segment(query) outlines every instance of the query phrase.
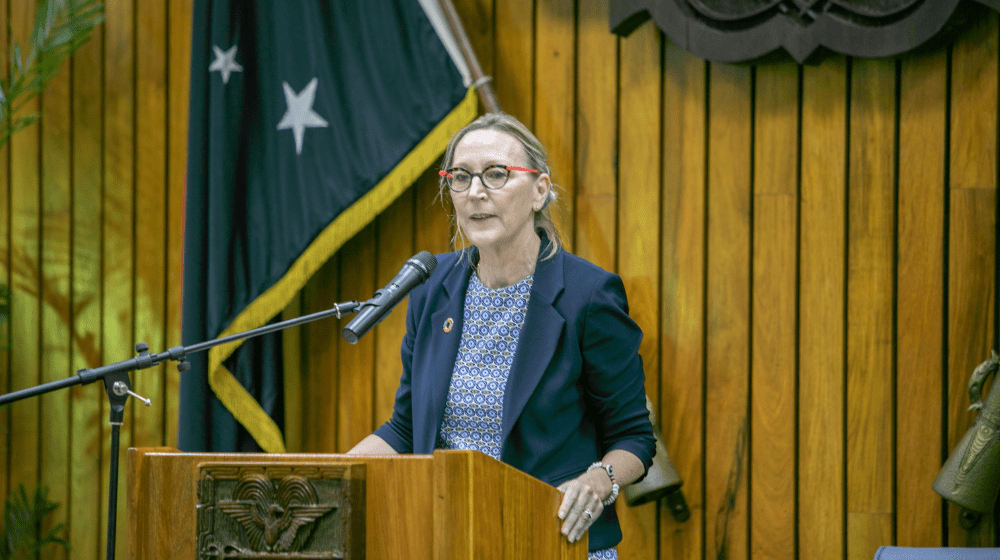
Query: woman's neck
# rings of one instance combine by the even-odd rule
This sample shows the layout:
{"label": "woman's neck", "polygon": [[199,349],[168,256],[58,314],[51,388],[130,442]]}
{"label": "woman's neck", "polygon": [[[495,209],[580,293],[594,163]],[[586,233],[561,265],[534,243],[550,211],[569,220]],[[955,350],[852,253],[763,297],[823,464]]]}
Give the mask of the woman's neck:
{"label": "woman's neck", "polygon": [[477,272],[481,281],[488,287],[492,289],[497,289],[513,285],[534,272],[541,240],[537,233],[532,229],[525,241],[491,247],[479,247],[479,261],[477,267]]}

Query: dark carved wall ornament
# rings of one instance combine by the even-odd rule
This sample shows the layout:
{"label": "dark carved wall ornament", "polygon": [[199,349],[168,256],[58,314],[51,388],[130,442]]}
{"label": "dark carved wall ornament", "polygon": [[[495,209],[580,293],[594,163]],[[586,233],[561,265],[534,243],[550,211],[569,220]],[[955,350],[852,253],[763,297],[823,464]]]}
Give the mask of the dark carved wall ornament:
{"label": "dark carved wall ornament", "polygon": [[783,48],[800,64],[822,48],[848,55],[869,58],[894,56],[916,48],[941,32],[947,26],[962,4],[975,2],[1000,11],[1000,0],[610,0],[610,27],[615,34],[626,36],[650,18],[678,46],[699,57],[718,62],[738,62],[752,60]]}

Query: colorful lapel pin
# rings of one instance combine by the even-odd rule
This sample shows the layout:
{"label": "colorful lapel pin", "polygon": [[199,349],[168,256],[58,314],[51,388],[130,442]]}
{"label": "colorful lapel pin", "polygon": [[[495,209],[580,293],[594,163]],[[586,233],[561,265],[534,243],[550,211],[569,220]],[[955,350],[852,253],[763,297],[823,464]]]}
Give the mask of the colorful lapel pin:
{"label": "colorful lapel pin", "polygon": [[443,328],[443,329],[445,333],[449,333],[452,329],[454,322],[452,318],[448,318],[445,322]]}

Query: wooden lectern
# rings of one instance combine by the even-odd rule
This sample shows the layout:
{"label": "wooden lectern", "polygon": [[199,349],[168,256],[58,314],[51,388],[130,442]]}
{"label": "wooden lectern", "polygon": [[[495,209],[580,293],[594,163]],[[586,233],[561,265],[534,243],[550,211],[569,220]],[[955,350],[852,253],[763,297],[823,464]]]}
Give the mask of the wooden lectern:
{"label": "wooden lectern", "polygon": [[[243,473],[242,488],[235,492],[260,493],[267,482],[246,482],[247,471],[263,481],[269,475],[278,488],[277,476],[307,473],[306,478],[337,478],[337,495],[345,498],[340,536],[356,546],[344,556],[273,552],[251,556],[257,558],[346,558],[426,560],[556,559],[561,560],[584,560],[587,556],[587,539],[571,544],[559,533],[561,522],[556,515],[562,494],[551,486],[480,453],[469,451],[437,451],[432,455],[362,456],[326,454],[240,454],[182,453],[172,448],[130,448],[127,453],[127,498],[125,519],[118,522],[126,527],[127,558],[131,560],[189,560],[199,558],[199,542],[204,550],[206,496],[228,492],[229,504],[239,503],[232,497],[237,472]],[[317,519],[326,514],[317,507],[303,514]],[[314,491],[299,483],[306,490],[282,489],[297,496]],[[210,558],[249,557],[218,552]],[[239,526],[235,522],[222,520],[216,525]],[[351,511],[347,498],[359,498]],[[273,529],[267,542],[279,541]],[[240,514],[227,511],[236,520]],[[257,539],[265,539],[262,528]],[[210,508],[220,517],[219,508]],[[356,522],[347,521],[353,513]]]}

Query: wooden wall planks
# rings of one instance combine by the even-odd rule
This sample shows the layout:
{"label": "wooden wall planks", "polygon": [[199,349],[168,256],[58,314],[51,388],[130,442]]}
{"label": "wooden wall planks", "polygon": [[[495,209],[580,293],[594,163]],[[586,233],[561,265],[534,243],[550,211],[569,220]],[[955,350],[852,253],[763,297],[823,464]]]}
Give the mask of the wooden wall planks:
{"label": "wooden wall planks", "polygon": [[521,121],[530,128],[534,128],[535,71],[536,25],[534,0],[510,0],[494,2],[493,10],[494,56],[493,63],[494,88],[501,108]]}
{"label": "wooden wall planks", "polygon": [[577,96],[575,117],[576,139],[575,200],[565,196],[559,204],[576,206],[576,220],[573,243],[576,254],[608,270],[615,268],[617,217],[617,175],[618,113],[611,108],[617,104],[617,41],[607,31],[605,3],[601,0],[582,0],[578,7],[576,62],[576,89],[588,93]]}
{"label": "wooden wall planks", "polygon": [[[138,84],[136,78],[136,3],[121,2],[107,4],[103,63],[104,109],[103,195],[102,218],[102,287],[104,295],[102,302],[102,363],[114,363],[134,357],[134,345],[137,341],[135,307],[136,297],[137,249],[135,204],[137,200],[136,169],[137,138],[136,123],[136,93]],[[125,452],[134,439],[136,400],[130,398],[126,405],[118,455],[119,465],[124,465]],[[105,424],[103,431],[103,465],[111,465],[111,428]],[[107,550],[107,502],[105,498],[101,511],[102,550]],[[125,498],[117,500],[117,520],[125,520]],[[116,538],[116,555],[125,555],[125,540]],[[124,497],[125,477],[119,477],[118,494]],[[105,476],[101,496],[109,494]],[[107,414],[108,408],[106,400],[102,410]]]}
{"label": "wooden wall planks", "polygon": [[[659,299],[660,237],[659,220],[651,219],[660,207],[660,162],[661,82],[658,72],[662,65],[662,36],[653,26],[647,26],[620,42],[618,135],[618,196],[615,270],[621,275],[627,294],[630,315],[645,333],[640,348],[645,376],[646,393],[659,400]],[[618,512],[625,537],[619,549],[623,557],[649,557],[655,554],[657,546],[657,508],[652,504],[631,508],[618,504]]]}
{"label": "wooden wall planks", "polygon": [[[998,65],[998,24],[996,14],[991,12],[954,43],[951,54],[952,80],[950,125],[951,137],[949,160],[948,270],[947,365],[947,449],[951,451],[970,426],[974,418],[968,412],[968,380],[974,368],[997,346],[996,310],[997,130],[997,78]],[[990,536],[984,523],[968,534],[957,526],[958,507],[948,507],[948,544],[953,545],[989,545]]]}
{"label": "wooden wall planks", "polygon": [[[391,418],[396,393],[402,373],[402,365],[398,355],[406,327],[405,302],[400,302],[398,310],[383,320],[372,334],[376,345],[372,430]],[[378,218],[378,256],[376,285],[379,289],[392,280],[406,261],[419,251],[414,246],[414,190],[409,190],[398,199]]]}
{"label": "wooden wall planks", "polygon": [[[0,149],[0,241],[4,250],[0,252],[0,282],[6,286],[11,286],[11,268],[9,260],[10,232],[10,194],[12,190],[10,171],[10,144],[4,144]],[[4,476],[0,476],[0,491],[4,497],[10,494],[8,474],[12,470],[10,449],[11,439],[11,412],[9,407],[0,408],[0,465],[4,470]],[[0,352],[0,391],[9,392],[12,386],[10,342],[10,313],[8,309],[0,328],[0,347],[6,350]],[[0,26],[0,75],[9,76],[8,49],[9,41],[8,26]],[[0,13],[10,21],[8,0],[0,0]]]}
{"label": "wooden wall planks", "polygon": [[894,240],[895,236],[894,193],[896,85],[896,65],[894,60],[854,60],[851,69],[850,141],[847,205],[848,218],[847,261],[848,270],[847,349],[847,500],[849,531],[847,558],[859,560],[872,557],[879,543],[892,541],[891,520],[887,523],[886,516],[893,512],[893,472],[895,455],[893,451],[893,358]]}
{"label": "wooden wall planks", "polygon": [[846,369],[844,345],[846,341],[846,184],[848,133],[848,62],[842,57],[831,57],[820,67],[803,67],[801,142],[799,272],[798,396],[797,489],[799,498],[798,527],[798,549],[801,560],[815,560],[844,557],[846,460],[846,432],[845,421]]}
{"label": "wooden wall planks", "polygon": [[897,427],[896,438],[897,460],[895,476],[897,483],[896,509],[899,513],[896,528],[896,542],[906,546],[942,546],[942,510],[936,494],[926,491],[926,474],[939,467],[942,459],[935,451],[943,448],[941,428],[944,415],[941,405],[944,356],[944,238],[946,181],[945,166],[947,53],[941,50],[923,56],[908,58],[901,65],[898,192],[897,199],[897,252],[899,256],[897,280],[896,406]]}
{"label": "wooden wall planks", "polygon": [[698,560],[703,556],[705,517],[704,486],[705,367],[706,219],[707,192],[706,188],[707,102],[706,89],[708,64],[667,41],[664,64],[662,128],[662,204],[660,215],[662,236],[661,279],[661,355],[659,419],[661,436],[683,483],[683,488],[692,516],[682,524],[663,512],[660,516],[660,557],[682,560]]}
{"label": "wooden wall planks", "polygon": [[[168,227],[167,250],[165,332],[167,348],[181,345],[181,314],[182,286],[183,230],[176,225],[183,223],[184,212],[187,154],[188,107],[189,99],[188,88],[191,63],[191,46],[190,29],[194,0],[172,0],[168,3],[167,26],[167,134],[166,205]],[[165,370],[166,385],[164,407],[164,444],[175,444],[177,440],[180,376],[180,372],[172,365]]]}
{"label": "wooden wall planks", "polygon": [[[41,382],[40,365],[40,250],[41,244],[39,154],[40,127],[32,126],[12,137],[8,143],[10,154],[10,210],[6,260],[11,270],[10,358],[11,366],[11,388],[19,388],[37,385]],[[11,407],[10,473],[13,483],[9,490],[14,491],[21,482],[31,491],[39,481],[40,469],[40,456],[38,444],[40,437],[40,402],[33,399],[14,403]],[[23,45],[30,35],[35,5],[31,3],[14,3],[10,8],[11,40]],[[26,104],[25,112],[37,113],[41,107],[37,98]]]}
{"label": "wooden wall planks", "polygon": [[751,304],[752,208],[753,69],[745,66],[713,64],[710,69],[708,91],[708,192],[706,324],[705,471],[706,556],[745,560],[749,558],[749,472],[750,402],[749,387],[751,348],[750,332]]}
{"label": "wooden wall planks", "polygon": [[799,121],[796,109],[799,97],[799,66],[790,61],[758,68],[755,78],[753,208],[752,312],[751,327],[752,347],[750,389],[751,403],[750,440],[751,558],[767,559],[791,558],[795,555],[796,488],[788,482],[796,478],[796,341],[797,315],[796,278],[797,274]]}
{"label": "wooden wall planks", "polygon": [[536,33],[534,103],[536,110],[533,131],[548,152],[548,162],[560,203],[553,206],[552,216],[568,250],[573,251],[575,223],[573,202],[576,190],[575,167],[575,120],[576,108],[574,91],[576,86],[575,71],[577,66],[574,54],[576,23],[573,3],[556,0],[539,0],[536,10]]}
{"label": "wooden wall planks", "polygon": [[[73,371],[103,365],[101,323],[103,283],[101,236],[96,234],[102,228],[103,180],[102,158],[103,150],[103,62],[104,28],[97,28],[91,40],[77,51],[73,59],[73,139],[72,280]],[[101,504],[107,501],[106,492],[107,469],[100,452],[106,438],[100,426],[107,424],[106,396],[102,384],[94,383],[84,386],[73,386],[71,436],[71,498],[67,505],[70,513],[69,539],[75,555],[85,558],[101,557],[105,550],[100,544],[102,520]]]}
{"label": "wooden wall planks", "polygon": [[[286,451],[292,453],[299,452],[303,447],[303,441],[305,429],[304,423],[305,397],[303,368],[304,354],[303,334],[305,329],[295,328],[290,328],[282,331],[282,349],[284,404],[289,410],[296,410],[300,412],[286,419],[284,432]],[[282,312],[281,320],[290,320],[302,316],[302,291],[300,291]]]}
{"label": "wooden wall planks", "polygon": [[[138,2],[136,6],[135,32],[141,39],[135,43],[136,70],[135,83],[135,201],[135,238],[143,242],[135,251],[135,310],[135,340],[146,342],[151,350],[167,348],[164,330],[167,281],[167,215],[167,167],[166,150],[168,129],[167,84],[167,12],[165,3]],[[136,411],[132,425],[134,446],[162,446],[166,419],[151,410]],[[136,393],[157,402],[160,410],[166,409],[164,375],[168,369],[177,369],[171,364],[162,364],[132,378]]]}
{"label": "wooden wall planks", "polygon": [[[338,362],[340,329],[335,321],[317,321],[303,326],[303,394],[313,396],[303,401],[303,451],[332,453],[336,451],[337,419],[337,405],[339,398],[338,380],[339,374]],[[336,288],[339,284],[340,258],[336,257],[331,259],[320,268],[303,290],[303,314],[309,314],[332,308],[338,302],[356,298],[339,298],[342,292]]]}
{"label": "wooden wall planks", "polygon": [[[55,381],[70,375],[70,336],[69,321],[71,314],[69,297],[71,228],[69,217],[71,213],[70,121],[70,74],[64,71],[50,82],[41,99],[40,143],[41,165],[40,169],[41,249],[40,278],[41,382]],[[50,499],[65,504],[70,497],[68,444],[70,437],[70,391],[60,391],[44,395],[39,399],[46,420],[41,423],[40,453],[41,483],[49,488]],[[42,532],[68,520],[66,508],[61,508],[43,523]],[[53,550],[52,558],[68,559],[68,551]]]}
{"label": "wooden wall planks", "polygon": [[[336,450],[340,453],[346,452],[359,441],[372,432],[374,376],[375,366],[375,347],[376,337],[371,333],[363,337],[354,345],[350,345],[340,335],[340,329],[336,329],[336,335],[324,343],[339,345],[338,358],[339,398],[336,402],[337,418]],[[342,301],[357,299],[363,302],[382,286],[376,287],[376,245],[374,223],[362,230],[339,251],[341,261],[340,278],[338,284]]]}
{"label": "wooden wall planks", "polygon": [[[752,64],[718,65],[687,54],[647,24],[626,40],[608,33],[606,3],[593,0],[456,0],[456,7],[504,108],[530,126],[547,147],[561,196],[554,214],[569,249],[624,278],[634,319],[642,326],[647,391],[659,413],[661,434],[682,477],[693,517],[682,524],[653,504],[634,509],[618,503],[625,534],[621,556],[640,559],[868,559],[877,546],[989,545],[993,536],[986,522],[967,533],[929,487],[943,459],[972,423],[965,390],[971,372],[996,345],[998,19],[993,11],[943,46],[889,60],[861,60],[832,55],[800,67],[779,56]],[[11,349],[0,358],[0,392],[22,388],[127,356],[141,339],[157,351],[179,344],[191,0],[108,3],[108,20],[37,103],[43,119],[0,150],[0,282],[14,285]],[[104,555],[108,432],[104,391],[96,383],[0,410],[0,490],[43,482],[64,505],[51,522],[68,520],[74,559]],[[397,358],[406,315],[402,306],[356,347],[343,342],[335,319],[312,324],[286,339],[301,377],[286,385],[299,395],[294,447],[307,452],[343,451],[389,417],[401,367]],[[315,313],[343,300],[365,298],[391,278],[406,259],[418,250],[449,251],[453,231],[434,168],[317,273],[287,313]],[[122,445],[176,445],[178,373],[171,365],[134,381],[155,407],[129,412]],[[0,0],[15,40],[25,43],[35,3]],[[0,69],[6,68],[7,30],[3,25]]]}

